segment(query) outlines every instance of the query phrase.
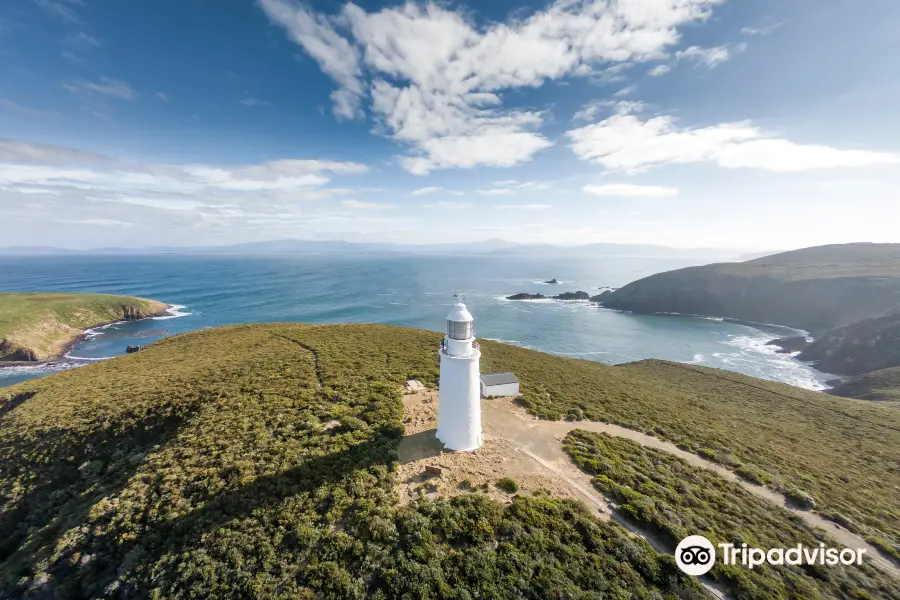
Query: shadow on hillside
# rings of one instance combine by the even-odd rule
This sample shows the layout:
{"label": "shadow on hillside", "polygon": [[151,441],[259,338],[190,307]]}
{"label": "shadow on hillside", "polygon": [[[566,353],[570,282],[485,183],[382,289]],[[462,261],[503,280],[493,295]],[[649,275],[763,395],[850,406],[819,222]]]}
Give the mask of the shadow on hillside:
{"label": "shadow on hillside", "polygon": [[[79,431],[77,426],[48,428],[32,438],[15,435],[15,428],[11,426],[0,441],[0,481],[6,484],[0,495],[0,597],[20,597],[23,590],[17,588],[17,580],[25,576],[25,582],[32,576],[31,567],[50,557],[65,532],[89,523],[89,511],[103,496],[115,496],[135,474],[148,454],[168,440],[194,412],[194,407],[184,407],[180,414],[144,415],[130,426],[111,432],[99,422],[82,425],[91,431]],[[16,479],[31,487],[20,497],[12,496],[10,486]],[[41,402],[41,393],[29,394],[23,401]],[[55,563],[71,558],[67,554]],[[10,411],[6,411],[0,422],[4,421]],[[73,589],[67,581],[66,588]]]}
{"label": "shadow on hillside", "polygon": [[[147,531],[134,541],[126,542],[116,539],[119,532],[114,530],[91,541],[91,551],[104,553],[116,559],[100,577],[107,582],[112,581],[121,567],[123,556],[140,556],[141,565],[154,565],[168,552],[186,552],[203,543],[204,534],[233,522],[253,516],[257,511],[276,505],[286,499],[313,492],[326,485],[340,482],[353,473],[377,465],[388,465],[396,456],[397,439],[388,435],[375,433],[373,438],[340,452],[312,458],[302,464],[278,474],[260,477],[240,488],[223,492],[207,501],[203,506],[180,517],[164,522],[149,523]],[[317,509],[318,514],[323,517],[332,503],[332,498],[318,499],[310,495],[308,501],[328,505]],[[122,588],[119,593],[123,597],[134,595],[142,596],[147,589],[127,589]],[[154,579],[169,579],[158,571],[154,571]]]}
{"label": "shadow on hillside", "polygon": [[429,430],[405,436],[401,439],[398,448],[398,458],[400,464],[405,464],[432,457],[439,456],[444,451],[444,445],[436,437],[436,429]]}

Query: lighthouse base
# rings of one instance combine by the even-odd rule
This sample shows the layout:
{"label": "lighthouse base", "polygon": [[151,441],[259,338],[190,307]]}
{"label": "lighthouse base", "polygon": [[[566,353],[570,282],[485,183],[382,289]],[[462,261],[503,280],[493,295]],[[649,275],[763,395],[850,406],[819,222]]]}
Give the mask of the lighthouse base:
{"label": "lighthouse base", "polygon": [[443,443],[446,448],[456,451],[471,451],[482,447],[481,405],[480,400],[480,353],[476,350],[471,357],[455,357],[442,352],[440,371],[438,427],[436,433],[437,439]]}

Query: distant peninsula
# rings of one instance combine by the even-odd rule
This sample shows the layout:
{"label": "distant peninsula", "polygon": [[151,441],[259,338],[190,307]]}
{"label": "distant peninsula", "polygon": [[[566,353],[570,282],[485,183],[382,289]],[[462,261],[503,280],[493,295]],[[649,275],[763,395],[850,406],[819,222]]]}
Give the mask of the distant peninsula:
{"label": "distant peninsula", "polygon": [[601,301],[604,307],[646,314],[669,313],[723,317],[742,321],[783,325],[808,331],[815,339],[809,344],[800,339],[780,339],[772,343],[789,352],[800,351],[799,359],[809,361],[822,371],[838,375],[853,376],[900,365],[900,244],[857,243],[815,247],[777,254],[739,263],[721,263],[666,272],[643,278],[605,296]]}
{"label": "distant peninsula", "polygon": [[165,314],[169,306],[158,301],[135,297],[98,294],[43,293],[0,293],[0,362],[35,362],[51,360],[63,355],[84,333],[86,329],[122,320],[136,320]]}

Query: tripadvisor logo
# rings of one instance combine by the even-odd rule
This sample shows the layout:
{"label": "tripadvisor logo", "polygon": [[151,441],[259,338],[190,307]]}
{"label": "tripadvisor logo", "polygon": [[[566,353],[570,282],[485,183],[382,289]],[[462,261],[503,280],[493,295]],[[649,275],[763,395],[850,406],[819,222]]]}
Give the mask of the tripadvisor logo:
{"label": "tripadvisor logo", "polygon": [[[862,564],[862,558],[867,549],[837,548],[828,548],[821,542],[818,547],[806,547],[801,544],[790,548],[774,548],[767,550],[750,547],[745,543],[739,547],[729,543],[719,543],[718,547],[721,551],[721,558],[724,565],[741,565],[753,569],[764,564],[773,565],[821,565],[828,566]],[[692,535],[683,539],[676,548],[675,557],[678,567],[687,574],[698,576],[703,575],[710,571],[716,562],[716,550],[712,543],[705,537],[698,535]]]}
{"label": "tripadvisor logo", "polygon": [[716,553],[713,544],[705,537],[698,535],[693,535],[685,538],[678,544],[675,554],[676,563],[681,570],[690,575],[698,576],[706,574],[715,564]]}

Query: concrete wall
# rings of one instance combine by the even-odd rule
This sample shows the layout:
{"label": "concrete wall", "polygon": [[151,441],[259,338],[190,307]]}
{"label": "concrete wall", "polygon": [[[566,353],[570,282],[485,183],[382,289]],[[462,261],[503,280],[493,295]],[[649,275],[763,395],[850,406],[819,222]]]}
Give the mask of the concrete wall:
{"label": "concrete wall", "polygon": [[481,386],[481,393],[483,397],[498,396],[514,396],[518,395],[519,389],[519,383],[513,383],[489,386],[485,385],[482,381]]}

